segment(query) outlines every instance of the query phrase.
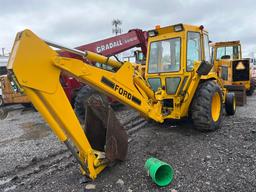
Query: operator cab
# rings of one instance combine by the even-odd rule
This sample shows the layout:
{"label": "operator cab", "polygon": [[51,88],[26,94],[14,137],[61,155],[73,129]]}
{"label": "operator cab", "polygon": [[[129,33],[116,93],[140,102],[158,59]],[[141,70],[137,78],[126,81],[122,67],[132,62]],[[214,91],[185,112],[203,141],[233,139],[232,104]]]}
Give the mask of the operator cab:
{"label": "operator cab", "polygon": [[160,89],[165,90],[168,97],[172,98],[182,96],[186,91],[186,85],[191,76],[191,74],[194,70],[195,61],[200,61],[204,60],[210,62],[210,54],[208,33],[203,30],[203,26],[194,26],[181,24],[175,25],[162,28],[161,29],[158,25],[155,30],[150,30],[148,33],[149,38],[148,41],[148,48],[149,52],[146,63],[146,72],[145,76],[152,89],[156,92]]}
{"label": "operator cab", "polygon": [[212,48],[213,57],[214,63],[216,70],[217,73],[225,85],[245,85],[246,89],[249,89],[250,85],[250,59],[248,58],[249,59],[242,58],[241,44],[240,41],[228,41],[224,42],[219,42],[211,43],[210,45]]}
{"label": "operator cab", "polygon": [[226,59],[237,60],[242,58],[241,47],[240,41],[229,41],[227,42],[219,42],[213,43],[211,44],[213,56],[214,56],[214,60],[221,60]]}

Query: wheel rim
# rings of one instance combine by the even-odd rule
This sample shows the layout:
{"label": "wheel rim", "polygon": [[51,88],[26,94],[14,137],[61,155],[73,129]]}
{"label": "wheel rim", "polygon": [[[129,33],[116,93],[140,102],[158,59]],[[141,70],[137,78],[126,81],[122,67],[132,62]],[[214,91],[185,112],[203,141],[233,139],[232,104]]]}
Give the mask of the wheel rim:
{"label": "wheel rim", "polygon": [[215,122],[218,121],[219,117],[220,117],[221,107],[221,100],[220,96],[218,92],[217,92],[213,95],[212,99],[212,103],[211,110],[212,118]]}
{"label": "wheel rim", "polygon": [[234,96],[233,103],[233,109],[235,112],[236,108],[236,100]]}

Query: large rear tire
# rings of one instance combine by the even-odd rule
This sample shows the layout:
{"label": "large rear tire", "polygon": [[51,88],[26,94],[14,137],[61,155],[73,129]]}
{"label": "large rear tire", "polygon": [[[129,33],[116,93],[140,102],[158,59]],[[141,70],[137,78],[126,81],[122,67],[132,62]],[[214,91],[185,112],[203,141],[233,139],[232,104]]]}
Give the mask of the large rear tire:
{"label": "large rear tire", "polygon": [[191,118],[194,125],[196,129],[203,131],[214,131],[220,128],[221,126],[223,115],[223,102],[222,93],[220,87],[215,81],[210,80],[200,84],[196,92],[192,102],[190,110],[191,110]]}
{"label": "large rear tire", "polygon": [[248,96],[252,96],[254,92],[256,85],[255,84],[255,80],[252,78],[251,77],[250,84],[250,89],[246,91],[246,95]]}
{"label": "large rear tire", "polygon": [[97,100],[101,100],[105,105],[108,105],[108,101],[106,96],[100,93],[94,89],[93,89],[87,85],[84,85],[77,93],[77,95],[75,99],[74,106],[74,110],[78,119],[79,119],[80,123],[83,124],[85,123],[85,118],[86,110],[88,102],[89,99],[93,99],[96,103],[94,104],[97,104]]}

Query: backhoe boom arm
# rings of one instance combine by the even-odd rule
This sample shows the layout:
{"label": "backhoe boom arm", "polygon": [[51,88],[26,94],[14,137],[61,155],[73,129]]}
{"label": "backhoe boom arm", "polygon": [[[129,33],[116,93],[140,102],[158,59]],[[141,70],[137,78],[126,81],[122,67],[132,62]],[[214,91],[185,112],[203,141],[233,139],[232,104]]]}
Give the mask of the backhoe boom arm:
{"label": "backhoe boom arm", "polygon": [[[69,51],[76,52],[76,50],[69,50],[64,47],[59,47],[55,44],[44,41],[27,29],[17,35],[8,64],[8,69],[11,76],[15,79],[36,108],[50,125],[52,129],[61,141],[66,143],[71,140],[75,145],[80,154],[78,160],[86,174],[94,180],[98,173],[103,170],[106,164],[100,162],[97,158],[96,152],[92,148],[69,102],[59,81],[60,71],[65,71],[84,82],[101,91],[114,97],[123,103],[137,110],[145,116],[160,122],[164,121],[161,115],[161,104],[154,99],[154,94],[145,82],[135,70],[132,64],[127,62],[122,65],[118,62],[88,51],[84,53],[84,57],[97,62],[103,62],[120,69],[116,72],[111,72],[87,64],[77,59],[61,57],[50,46],[61,48]],[[79,54],[83,54],[80,50]]]}

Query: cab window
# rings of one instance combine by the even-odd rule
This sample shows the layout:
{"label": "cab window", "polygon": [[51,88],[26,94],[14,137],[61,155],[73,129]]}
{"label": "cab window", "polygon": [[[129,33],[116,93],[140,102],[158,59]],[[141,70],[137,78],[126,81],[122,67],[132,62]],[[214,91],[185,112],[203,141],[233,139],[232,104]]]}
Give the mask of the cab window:
{"label": "cab window", "polygon": [[196,61],[200,61],[201,59],[201,52],[200,37],[200,33],[196,32],[188,32],[187,45],[187,71],[191,71],[192,70],[194,66],[194,62]]}
{"label": "cab window", "polygon": [[216,59],[239,59],[240,57],[240,46],[228,46],[224,47],[218,47],[217,50],[217,54]]}
{"label": "cab window", "polygon": [[211,60],[210,53],[209,40],[208,35],[204,34],[204,47],[205,61],[211,62],[209,61]]}
{"label": "cab window", "polygon": [[148,73],[153,73],[172,72],[176,72],[180,70],[180,58],[181,42],[180,38],[174,38],[172,39],[165,40],[161,41],[153,42],[150,44],[150,51],[148,67]]}
{"label": "cab window", "polygon": [[148,81],[153,91],[155,92],[159,89],[157,88],[161,88],[161,82],[160,78],[149,78]]}

